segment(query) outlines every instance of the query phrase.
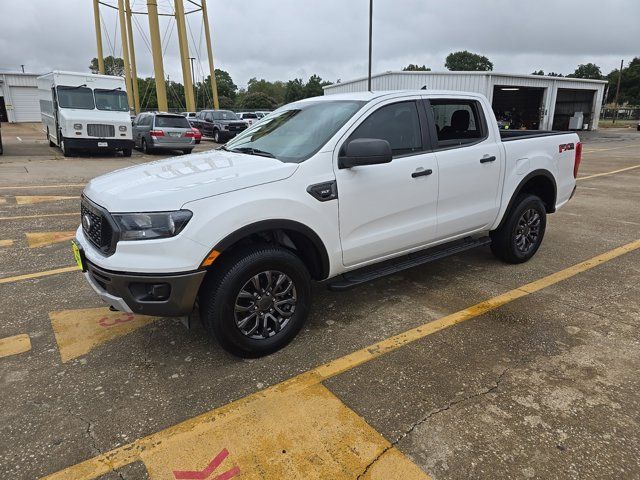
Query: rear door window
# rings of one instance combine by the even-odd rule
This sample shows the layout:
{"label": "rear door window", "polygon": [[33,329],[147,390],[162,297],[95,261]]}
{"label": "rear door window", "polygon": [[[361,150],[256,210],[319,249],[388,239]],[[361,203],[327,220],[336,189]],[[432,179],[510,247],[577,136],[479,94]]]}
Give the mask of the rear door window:
{"label": "rear door window", "polygon": [[190,128],[189,123],[185,117],[181,116],[156,115],[155,125],[156,127],[179,128]]}
{"label": "rear door window", "polygon": [[356,129],[349,138],[349,140],[364,138],[383,139],[389,142],[394,156],[404,155],[422,150],[422,136],[420,122],[416,102],[412,101],[407,101],[383,106],[372,114],[362,123]]}
{"label": "rear door window", "polygon": [[438,140],[438,147],[447,147],[477,142],[486,137],[486,129],[480,115],[481,110],[477,101],[470,100],[450,99],[432,99],[430,102],[433,118]]}

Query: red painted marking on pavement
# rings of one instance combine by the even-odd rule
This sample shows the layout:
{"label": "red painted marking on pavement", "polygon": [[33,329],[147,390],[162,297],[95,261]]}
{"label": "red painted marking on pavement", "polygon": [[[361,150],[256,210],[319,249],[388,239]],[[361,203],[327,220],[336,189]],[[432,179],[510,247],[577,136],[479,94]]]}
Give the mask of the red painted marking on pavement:
{"label": "red painted marking on pavement", "polygon": [[[226,458],[229,454],[228,450],[225,447],[221,452],[216,455],[213,459],[203,470],[197,471],[173,471],[174,477],[177,480],[206,480]],[[228,480],[240,473],[240,469],[236,466],[212,479],[213,480]]]}
{"label": "red painted marking on pavement", "polygon": [[133,320],[134,318],[133,314],[127,313],[124,317],[112,319],[105,317],[101,318],[98,322],[99,325],[106,328],[114,326],[121,323],[126,323]]}

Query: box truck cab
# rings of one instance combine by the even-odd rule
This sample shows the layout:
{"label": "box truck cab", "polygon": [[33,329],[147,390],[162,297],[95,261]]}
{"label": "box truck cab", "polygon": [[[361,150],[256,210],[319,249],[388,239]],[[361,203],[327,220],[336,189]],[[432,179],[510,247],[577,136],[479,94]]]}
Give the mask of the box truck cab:
{"label": "box truck cab", "polygon": [[133,145],[131,119],[124,79],[117,76],[99,75],[80,73],[55,71],[38,77],[37,81],[43,127],[50,145],[59,147],[66,157],[78,150],[97,152],[109,152],[122,151],[124,156],[131,156]]}

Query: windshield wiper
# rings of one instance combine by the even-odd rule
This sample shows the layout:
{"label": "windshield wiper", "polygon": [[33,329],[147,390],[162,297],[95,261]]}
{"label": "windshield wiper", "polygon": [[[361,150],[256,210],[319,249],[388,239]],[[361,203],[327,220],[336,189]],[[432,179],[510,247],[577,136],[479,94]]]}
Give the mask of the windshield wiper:
{"label": "windshield wiper", "polygon": [[252,155],[256,155],[261,156],[272,158],[276,158],[272,153],[251,147],[236,147],[238,148],[229,149],[228,151],[244,153]]}

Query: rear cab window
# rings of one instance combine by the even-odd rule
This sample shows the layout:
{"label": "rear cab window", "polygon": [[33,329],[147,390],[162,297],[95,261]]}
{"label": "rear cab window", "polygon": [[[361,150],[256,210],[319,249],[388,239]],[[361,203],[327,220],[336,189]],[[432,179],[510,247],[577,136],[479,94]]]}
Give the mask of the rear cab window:
{"label": "rear cab window", "polygon": [[479,142],[487,138],[488,133],[481,107],[478,101],[469,99],[430,99],[426,107],[430,109],[433,127],[432,134],[437,140],[437,148],[449,148]]}
{"label": "rear cab window", "polygon": [[155,127],[180,128],[190,128],[190,125],[186,118],[182,116],[164,115],[156,115],[155,122]]}

